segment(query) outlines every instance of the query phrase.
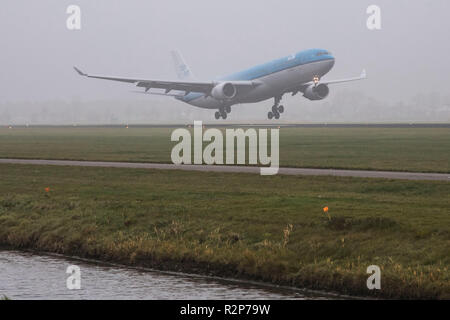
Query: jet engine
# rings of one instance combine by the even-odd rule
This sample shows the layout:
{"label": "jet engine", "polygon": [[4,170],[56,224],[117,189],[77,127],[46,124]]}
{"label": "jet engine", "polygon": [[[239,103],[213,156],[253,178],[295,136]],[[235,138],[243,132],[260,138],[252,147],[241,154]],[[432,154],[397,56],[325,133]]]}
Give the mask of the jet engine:
{"label": "jet engine", "polygon": [[327,85],[325,84],[318,84],[317,86],[313,85],[308,86],[305,91],[304,93],[304,97],[310,100],[321,100],[327,97],[329,93],[329,89]]}
{"label": "jet engine", "polygon": [[212,89],[211,94],[212,97],[218,100],[228,100],[232,99],[236,96],[237,92],[236,88],[232,83],[226,82],[224,82],[217,85]]}

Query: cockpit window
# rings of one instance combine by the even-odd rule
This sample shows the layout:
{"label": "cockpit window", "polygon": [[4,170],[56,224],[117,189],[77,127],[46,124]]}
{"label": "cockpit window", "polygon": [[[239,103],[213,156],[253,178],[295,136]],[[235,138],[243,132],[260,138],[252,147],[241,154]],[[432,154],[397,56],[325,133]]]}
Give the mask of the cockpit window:
{"label": "cockpit window", "polygon": [[319,52],[315,55],[318,56],[327,55],[331,55],[331,52],[326,51],[323,51]]}

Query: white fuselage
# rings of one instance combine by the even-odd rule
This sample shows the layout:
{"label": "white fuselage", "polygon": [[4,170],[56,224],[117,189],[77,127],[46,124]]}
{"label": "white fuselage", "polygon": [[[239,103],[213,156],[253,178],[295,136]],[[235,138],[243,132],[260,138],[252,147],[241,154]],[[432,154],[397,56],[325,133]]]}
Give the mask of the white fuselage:
{"label": "white fuselage", "polygon": [[254,103],[281,96],[285,93],[293,90],[300,85],[311,82],[316,77],[320,78],[331,70],[334,64],[334,58],[330,56],[324,57],[319,60],[310,59],[305,55],[298,58],[299,62],[292,65],[292,63],[288,64],[290,57],[287,57],[274,62],[256,67],[251,70],[220,79],[221,81],[232,80],[249,80],[256,81],[260,84],[246,93],[239,93],[232,99],[225,101],[221,101],[209,96],[197,93],[190,94],[185,97],[178,99],[196,107],[211,109],[217,109],[226,105],[229,106],[241,103]]}

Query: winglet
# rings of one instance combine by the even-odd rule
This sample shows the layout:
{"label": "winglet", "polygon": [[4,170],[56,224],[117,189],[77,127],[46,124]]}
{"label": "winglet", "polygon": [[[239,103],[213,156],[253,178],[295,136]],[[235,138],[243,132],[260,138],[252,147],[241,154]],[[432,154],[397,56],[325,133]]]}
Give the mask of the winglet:
{"label": "winglet", "polygon": [[361,75],[360,74],[361,79],[365,79],[367,77],[366,70],[367,69],[363,69]]}
{"label": "winglet", "polygon": [[84,76],[89,76],[85,73],[84,73],[76,67],[75,66],[73,67],[74,69],[79,75]]}

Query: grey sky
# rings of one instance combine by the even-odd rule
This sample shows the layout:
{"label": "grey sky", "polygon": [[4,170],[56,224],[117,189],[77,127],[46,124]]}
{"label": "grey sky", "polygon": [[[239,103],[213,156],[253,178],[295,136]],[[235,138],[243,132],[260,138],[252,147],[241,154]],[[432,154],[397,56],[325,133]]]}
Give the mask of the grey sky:
{"label": "grey sky", "polygon": [[[332,87],[332,94],[344,90],[354,90],[383,101],[408,101],[418,93],[438,92],[449,95],[450,74],[449,41],[450,22],[448,18],[450,4],[449,0],[369,0],[321,1],[229,0],[225,1],[203,0],[178,1],[98,0],[42,0],[38,1],[3,0],[0,13],[0,38],[2,42],[0,57],[0,102],[29,100],[38,101],[53,99],[134,99],[133,86],[80,78],[72,71],[73,64],[91,73],[162,79],[174,79],[175,75],[169,53],[172,48],[179,49],[198,78],[207,79],[239,70],[308,48],[324,48],[332,51],[336,58],[336,65],[326,78],[338,78],[358,75],[363,67],[367,69],[369,80]],[[66,9],[69,4],[78,4],[82,10],[82,31],[70,31],[66,29]],[[371,4],[380,5],[382,12],[382,31],[369,31],[366,27],[366,7]]]}

